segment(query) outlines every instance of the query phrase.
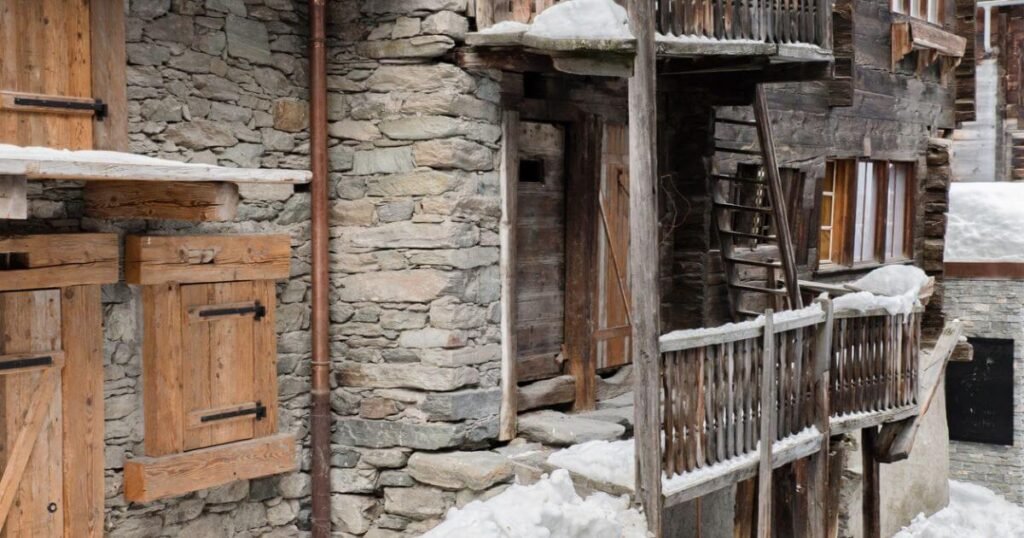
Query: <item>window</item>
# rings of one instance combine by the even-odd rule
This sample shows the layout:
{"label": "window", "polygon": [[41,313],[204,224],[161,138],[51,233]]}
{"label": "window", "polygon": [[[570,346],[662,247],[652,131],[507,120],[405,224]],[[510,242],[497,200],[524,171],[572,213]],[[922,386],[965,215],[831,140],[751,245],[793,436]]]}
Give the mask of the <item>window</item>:
{"label": "window", "polygon": [[893,12],[899,13],[924,20],[934,24],[940,25],[944,18],[944,9],[943,2],[939,0],[892,0],[891,7]]}
{"label": "window", "polygon": [[909,209],[912,202],[912,163],[880,161],[835,160],[828,162],[823,183],[819,237],[819,259],[822,265],[855,265],[908,259],[910,240],[908,236],[913,212]]}

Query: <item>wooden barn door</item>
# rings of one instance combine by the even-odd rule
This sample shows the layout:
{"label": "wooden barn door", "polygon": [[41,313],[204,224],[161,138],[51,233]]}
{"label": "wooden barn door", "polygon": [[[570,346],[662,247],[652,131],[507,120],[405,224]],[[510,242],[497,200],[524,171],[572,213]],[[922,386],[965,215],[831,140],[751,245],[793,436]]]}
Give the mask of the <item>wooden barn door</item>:
{"label": "wooden barn door", "polygon": [[0,538],[63,536],[64,527],[61,381],[60,377],[63,360],[61,332],[61,299],[59,290],[32,291],[0,293],[0,429],[0,461],[3,467],[3,477],[0,481]]}
{"label": "wooden barn door", "polygon": [[629,218],[628,129],[626,125],[607,124],[604,129],[599,200],[600,213],[598,241],[597,320],[594,336],[598,370],[629,364],[631,327],[628,304],[630,295],[628,284]]}
{"label": "wooden barn door", "polygon": [[[4,52],[0,56],[0,142],[25,146],[44,146],[68,149],[93,149],[93,94],[91,69],[90,0],[3,0],[0,4],[0,46]],[[66,106],[54,106],[55,101],[65,102]]]}

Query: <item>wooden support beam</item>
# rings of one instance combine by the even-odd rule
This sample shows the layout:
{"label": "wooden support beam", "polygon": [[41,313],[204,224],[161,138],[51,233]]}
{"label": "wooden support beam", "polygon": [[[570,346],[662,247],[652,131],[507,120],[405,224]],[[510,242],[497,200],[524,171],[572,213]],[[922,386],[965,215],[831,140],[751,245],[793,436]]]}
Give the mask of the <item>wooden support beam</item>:
{"label": "wooden support beam", "polygon": [[842,437],[833,437],[823,449],[829,450],[828,470],[825,508],[826,524],[825,538],[838,538],[841,494],[843,473],[848,453],[848,442]]}
{"label": "wooden support beam", "polygon": [[149,401],[160,402],[157,406],[143,404],[144,424],[158,426],[147,429],[144,439],[145,455],[155,457],[179,453],[184,450],[181,388],[183,384],[181,326],[182,321],[179,285],[174,282],[142,287],[141,291],[143,316],[143,390]]}
{"label": "wooden support beam", "polygon": [[760,423],[760,445],[758,481],[757,538],[771,538],[773,509],[772,504],[772,450],[777,429],[776,424],[777,417],[775,381],[776,374],[775,361],[775,334],[773,312],[769,309],[765,314],[765,320],[760,400],[762,407]]}
{"label": "wooden support beam", "polygon": [[220,182],[200,183],[182,183],[128,182],[87,182],[84,192],[86,215],[100,219],[149,219],[195,221],[229,221],[235,219],[239,202],[239,193],[237,184]]}
{"label": "wooden support beam", "polygon": [[518,396],[518,373],[517,369],[518,351],[516,336],[516,262],[518,180],[519,172],[519,114],[515,111],[506,111],[503,117],[500,183],[501,191],[502,213],[499,225],[501,288],[501,346],[502,350],[501,365],[501,375],[502,399],[500,411],[499,440],[512,440],[517,434]]}
{"label": "wooden support beam", "polygon": [[[125,18],[124,7],[122,0],[91,0],[89,4],[90,14],[90,40],[92,97],[103,100],[107,107],[106,115],[102,121],[93,121],[93,149],[120,151],[129,151],[127,99]],[[91,188],[87,184],[86,192]]]}
{"label": "wooden support beam", "polygon": [[0,291],[11,291],[66,287],[76,285],[113,283],[119,280],[119,255],[118,238],[116,234],[53,234],[0,237]]}
{"label": "wooden support beam", "polygon": [[62,373],[63,455],[64,537],[102,538],[104,532],[104,468],[105,458],[103,387],[104,383],[103,318],[100,287],[96,285],[67,287],[61,290],[62,340],[66,359]]}
{"label": "wooden support beam", "polygon": [[291,250],[289,235],[237,235],[225,236],[211,235],[207,236],[128,236],[125,241],[125,281],[130,284],[147,285],[170,282],[187,283],[206,283],[245,280],[274,280],[286,278],[290,275]]}
{"label": "wooden support beam", "polygon": [[829,491],[829,470],[830,448],[828,441],[830,437],[830,371],[834,317],[832,300],[828,299],[818,300],[825,312],[825,321],[817,330],[814,355],[814,417],[815,425],[823,435],[824,440],[820,451],[810,457],[806,487],[807,513],[807,537],[816,538],[827,536],[828,516],[827,499]]}
{"label": "wooden support beam", "polygon": [[636,38],[636,55],[633,74],[628,80],[630,229],[629,252],[629,268],[633,332],[631,355],[636,370],[635,385],[635,438],[637,462],[636,497],[644,509],[650,531],[658,538],[663,536],[663,514],[660,397],[660,352],[658,339],[660,335],[659,238],[657,155],[657,78],[654,3],[647,0],[628,0],[629,27]]}
{"label": "wooden support beam", "polygon": [[295,434],[287,433],[166,456],[133,458],[125,461],[124,470],[124,482],[125,498],[130,502],[148,502],[217,486],[240,480],[253,479],[297,470]]}
{"label": "wooden support beam", "polygon": [[27,219],[28,215],[27,190],[27,179],[23,176],[0,176],[0,219],[17,219],[22,220]]}
{"label": "wooden support beam", "polygon": [[880,465],[873,449],[878,433],[877,427],[870,427],[862,430],[863,487],[863,496],[862,501],[864,538],[881,538],[881,507],[880,484]]}

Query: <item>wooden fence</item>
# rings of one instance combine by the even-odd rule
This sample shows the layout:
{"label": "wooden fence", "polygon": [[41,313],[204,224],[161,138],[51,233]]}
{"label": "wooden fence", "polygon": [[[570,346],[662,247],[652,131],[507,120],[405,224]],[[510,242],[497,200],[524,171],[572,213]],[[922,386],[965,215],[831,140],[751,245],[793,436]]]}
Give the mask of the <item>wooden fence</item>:
{"label": "wooden fence", "polygon": [[[748,40],[771,43],[798,43],[819,45],[824,48],[831,48],[831,0],[649,0],[654,4],[657,33],[670,38],[698,37],[725,41]],[[496,23],[508,20],[530,23],[538,13],[558,2],[556,0],[477,0],[477,19],[479,30]],[[624,6],[627,0],[617,0]]]}

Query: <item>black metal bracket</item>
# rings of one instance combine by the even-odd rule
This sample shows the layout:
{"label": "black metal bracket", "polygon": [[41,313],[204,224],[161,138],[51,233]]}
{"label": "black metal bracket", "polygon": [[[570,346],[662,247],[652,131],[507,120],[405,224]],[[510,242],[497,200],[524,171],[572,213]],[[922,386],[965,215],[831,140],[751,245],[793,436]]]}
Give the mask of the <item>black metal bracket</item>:
{"label": "black metal bracket", "polygon": [[53,364],[53,360],[52,356],[40,356],[42,357],[23,358],[0,362],[0,371],[34,367],[49,366]]}
{"label": "black metal bracket", "polygon": [[228,411],[202,416],[199,421],[203,423],[233,418],[241,416],[254,415],[255,420],[264,420],[267,416],[267,408],[261,402],[257,402],[256,406],[251,408]]}
{"label": "black metal bracket", "polygon": [[90,102],[74,100],[67,100],[51,98],[14,97],[14,105],[73,110],[86,110],[93,111],[94,115],[97,120],[101,121],[106,117],[108,109],[108,105],[99,99]]}
{"label": "black metal bracket", "polygon": [[267,312],[266,307],[257,302],[252,306],[232,308],[213,309],[200,311],[198,314],[200,318],[207,318],[223,316],[252,314],[255,320],[259,321],[266,317]]}

